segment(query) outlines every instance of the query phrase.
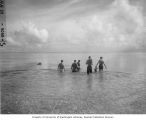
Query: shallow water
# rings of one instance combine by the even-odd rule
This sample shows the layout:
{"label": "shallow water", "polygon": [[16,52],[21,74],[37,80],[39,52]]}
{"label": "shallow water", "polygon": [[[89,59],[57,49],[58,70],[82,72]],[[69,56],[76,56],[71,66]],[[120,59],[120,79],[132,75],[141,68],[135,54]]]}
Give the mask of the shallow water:
{"label": "shallow water", "polygon": [[1,73],[2,77],[2,90],[1,88],[2,96],[2,113],[9,114],[53,114],[60,114],[58,113],[67,114],[88,114],[92,113],[97,114],[146,114],[146,82],[144,74],[130,74],[110,72],[94,73],[90,75],[86,75],[86,73],[72,73],[68,71],[64,73],[60,73],[50,70],[31,70],[29,71],[17,71],[5,72]]}
{"label": "shallow water", "polygon": [[[71,73],[69,69],[70,69],[71,59],[78,58],[79,54],[75,55],[63,54],[50,54],[52,55],[44,54],[26,54],[20,55],[20,52],[15,54],[8,55],[4,54],[1,57],[1,70],[0,74],[1,84],[1,108],[3,114],[60,114],[58,113],[65,114],[105,114],[146,114],[146,89],[145,60],[144,62],[146,56],[139,54],[137,55],[140,57],[134,57],[133,53],[126,55],[119,56],[115,57],[115,55],[111,56],[111,54],[104,55],[105,60],[108,67],[108,70],[104,72],[99,72],[88,75],[86,73],[86,66],[84,65],[85,61],[83,58],[87,58],[89,54],[84,54],[81,59],[82,63],[82,71],[78,73]],[[56,67],[56,60],[58,63],[61,58],[64,58],[65,63],[67,70],[63,73],[57,72]],[[43,66],[37,66],[36,63],[38,62],[42,62]],[[124,57],[128,55],[132,62],[127,62],[129,59]],[[114,66],[112,60],[116,61]],[[96,57],[92,55],[94,61]],[[117,64],[119,61],[120,65]],[[30,55],[30,58],[27,56]],[[123,63],[120,61],[124,61]]]}
{"label": "shallow water", "polygon": [[[89,55],[92,57],[93,61],[93,67],[95,66],[100,56],[103,56],[103,58],[107,66],[109,72],[110,71],[120,72],[137,73],[146,73],[146,53],[0,53],[0,69],[1,71],[10,70],[18,70],[37,69],[35,68],[42,69],[56,69],[58,64],[62,58],[64,61],[65,67],[68,69],[70,69],[70,67],[74,59],[78,60],[79,58],[81,61],[81,67],[83,72],[87,71],[86,70],[86,66],[85,63]],[[42,62],[42,66],[36,66],[37,62]]]}

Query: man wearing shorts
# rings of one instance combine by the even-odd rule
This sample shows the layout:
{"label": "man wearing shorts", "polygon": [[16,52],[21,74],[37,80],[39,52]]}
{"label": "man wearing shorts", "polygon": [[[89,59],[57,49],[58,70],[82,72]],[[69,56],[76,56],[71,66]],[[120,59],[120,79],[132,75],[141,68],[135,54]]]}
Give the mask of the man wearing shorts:
{"label": "man wearing shorts", "polygon": [[92,66],[93,64],[91,56],[89,56],[87,62],[86,60],[87,68],[87,74],[93,73],[92,72]]}

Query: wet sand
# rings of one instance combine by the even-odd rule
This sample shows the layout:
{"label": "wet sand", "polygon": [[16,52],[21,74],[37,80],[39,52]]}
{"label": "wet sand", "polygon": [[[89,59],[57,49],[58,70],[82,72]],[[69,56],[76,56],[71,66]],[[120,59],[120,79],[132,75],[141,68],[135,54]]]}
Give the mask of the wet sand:
{"label": "wet sand", "polygon": [[19,70],[17,71],[8,71],[0,73],[1,79],[1,110],[2,114],[146,114],[146,80],[144,74],[135,74],[115,72],[111,72],[95,73],[88,75],[85,73],[71,73],[69,70],[64,73],[59,73],[55,70]]}

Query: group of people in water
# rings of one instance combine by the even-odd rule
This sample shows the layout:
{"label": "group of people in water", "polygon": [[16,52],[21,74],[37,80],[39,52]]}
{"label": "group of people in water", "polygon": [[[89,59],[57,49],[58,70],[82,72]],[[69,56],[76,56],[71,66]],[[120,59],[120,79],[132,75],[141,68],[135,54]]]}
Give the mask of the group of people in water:
{"label": "group of people in water", "polygon": [[[103,60],[103,56],[102,58],[101,56],[97,63],[94,69],[94,72],[97,72],[97,69],[99,69],[99,71],[103,71],[104,66],[107,70],[107,68]],[[72,73],[73,72],[79,72],[80,70],[80,60],[78,60],[78,63],[75,59],[71,66]],[[87,74],[93,73],[92,72],[92,68],[93,62],[91,56],[89,56],[87,62],[86,60],[87,70]],[[63,60],[60,61],[62,62],[58,64],[58,69],[60,72],[64,72],[65,70],[64,63],[63,65]]]}

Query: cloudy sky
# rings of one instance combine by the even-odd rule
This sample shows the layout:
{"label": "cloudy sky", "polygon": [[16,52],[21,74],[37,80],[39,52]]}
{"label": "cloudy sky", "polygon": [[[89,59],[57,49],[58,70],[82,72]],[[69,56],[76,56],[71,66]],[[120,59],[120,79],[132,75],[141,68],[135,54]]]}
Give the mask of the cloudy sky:
{"label": "cloudy sky", "polygon": [[128,51],[145,50],[146,44],[145,40],[146,36],[145,31],[146,33],[145,26],[146,20],[145,16],[146,10],[146,0],[6,0],[7,34],[7,45],[3,50],[20,51],[43,51],[47,52],[54,51],[54,52],[61,51],[68,51],[83,52],[92,51],[96,52],[101,51]]}

